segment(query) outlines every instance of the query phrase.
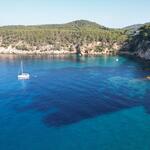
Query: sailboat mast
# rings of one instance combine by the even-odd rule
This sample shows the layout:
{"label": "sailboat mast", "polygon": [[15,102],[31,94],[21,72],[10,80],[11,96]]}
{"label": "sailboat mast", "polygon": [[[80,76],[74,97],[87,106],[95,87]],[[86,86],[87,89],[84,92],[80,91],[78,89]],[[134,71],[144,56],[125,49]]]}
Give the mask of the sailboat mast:
{"label": "sailboat mast", "polygon": [[23,73],[23,64],[21,60],[21,73]]}

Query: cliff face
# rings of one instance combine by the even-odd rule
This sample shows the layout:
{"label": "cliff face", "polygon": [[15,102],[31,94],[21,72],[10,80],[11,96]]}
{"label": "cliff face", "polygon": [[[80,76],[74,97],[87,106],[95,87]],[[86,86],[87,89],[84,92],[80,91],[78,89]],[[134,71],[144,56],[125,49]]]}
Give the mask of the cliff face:
{"label": "cliff face", "polygon": [[150,59],[150,41],[143,41],[141,42],[137,45],[135,54],[140,57],[142,58],[149,59]]}
{"label": "cliff face", "polygon": [[80,48],[80,50],[81,54],[86,55],[86,54],[90,55],[94,54],[92,55],[105,54],[117,54],[120,49],[121,49],[122,45],[122,43],[118,42],[108,42],[96,41],[98,42],[94,42],[87,44],[83,44]]}
{"label": "cliff face", "polygon": [[58,45],[57,43],[57,46],[53,44],[49,44],[35,45],[30,45],[27,43],[19,41],[18,43],[4,47],[1,44],[0,47],[0,53],[11,54],[75,54],[90,55],[94,55],[111,54],[116,54],[121,49],[122,45],[122,43],[120,42],[110,42],[104,41],[106,42],[100,41],[96,41],[88,43],[86,42],[82,43],[82,45],[78,43],[76,44],[71,44],[71,43],[67,45]]}
{"label": "cliff face", "polygon": [[150,24],[146,24],[136,31],[135,31],[133,35],[129,36],[129,38],[125,44],[124,44],[122,52],[125,53],[126,53],[138,56],[139,57],[146,59],[150,59]]}

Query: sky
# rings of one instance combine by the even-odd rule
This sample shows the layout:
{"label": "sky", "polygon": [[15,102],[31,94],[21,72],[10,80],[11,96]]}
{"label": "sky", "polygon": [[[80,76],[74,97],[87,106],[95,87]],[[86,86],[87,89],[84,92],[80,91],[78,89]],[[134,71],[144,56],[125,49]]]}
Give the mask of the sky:
{"label": "sky", "polygon": [[150,0],[0,0],[0,26],[7,25],[28,25],[45,24],[49,24],[64,23],[72,21],[81,19],[93,21],[105,26],[109,27],[116,28],[124,27],[129,25],[150,22]]}

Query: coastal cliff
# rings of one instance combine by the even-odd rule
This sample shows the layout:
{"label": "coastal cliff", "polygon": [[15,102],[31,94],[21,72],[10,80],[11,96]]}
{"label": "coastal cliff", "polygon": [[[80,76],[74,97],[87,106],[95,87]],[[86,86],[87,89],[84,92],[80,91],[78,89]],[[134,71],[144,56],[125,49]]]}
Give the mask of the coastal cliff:
{"label": "coastal cliff", "polygon": [[141,25],[135,25],[131,26],[121,29],[113,29],[102,26],[96,23],[85,20],[79,20],[64,24],[45,25],[33,26],[8,26],[0,27],[0,53],[11,54],[62,54],[72,54],[91,55],[116,54],[120,53],[123,54],[134,55],[146,59],[150,59],[150,24]]}
{"label": "coastal cliff", "polygon": [[108,54],[117,53],[119,50],[122,44],[126,39],[127,36],[125,35],[123,30],[117,29],[113,29],[107,28],[96,23],[84,20],[78,20],[69,23],[57,25],[52,25],[30,26],[10,26],[0,27],[0,53],[29,54],[65,54],[76,53],[84,55],[91,55]]}
{"label": "coastal cliff", "polygon": [[137,30],[131,35],[130,35],[128,39],[124,45],[122,49],[121,53],[132,55],[138,56],[138,57],[150,60],[150,24],[146,24],[144,25]]}
{"label": "coastal cliff", "polygon": [[94,41],[96,42],[87,43],[83,43],[83,45],[75,44],[77,45],[70,45],[67,47],[60,46],[58,50],[54,45],[50,45],[36,46],[32,46],[27,44],[23,44],[26,46],[26,49],[23,49],[21,44],[20,48],[18,48],[18,45],[14,46],[10,45],[7,47],[0,47],[0,53],[3,54],[73,54],[90,55],[94,55],[113,54],[117,54],[119,51],[122,45],[123,44],[115,42],[113,43],[106,42],[96,41],[98,42]]}

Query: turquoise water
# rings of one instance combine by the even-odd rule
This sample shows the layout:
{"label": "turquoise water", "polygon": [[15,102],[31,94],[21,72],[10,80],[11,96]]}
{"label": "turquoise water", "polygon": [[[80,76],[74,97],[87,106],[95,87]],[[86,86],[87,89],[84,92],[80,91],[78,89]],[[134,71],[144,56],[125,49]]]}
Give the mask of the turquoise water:
{"label": "turquoise water", "polygon": [[[149,62],[144,62],[140,60],[123,56],[83,57],[70,56],[60,57],[42,57],[38,56],[34,57],[30,56],[26,57],[20,57],[8,55],[1,55],[0,58],[0,150],[150,150],[150,81],[145,79],[145,76],[150,75],[150,66]],[[20,61],[23,60],[25,70],[31,74],[30,80],[22,81],[18,81],[17,76],[20,66]],[[116,61],[117,57],[120,61]]]}

